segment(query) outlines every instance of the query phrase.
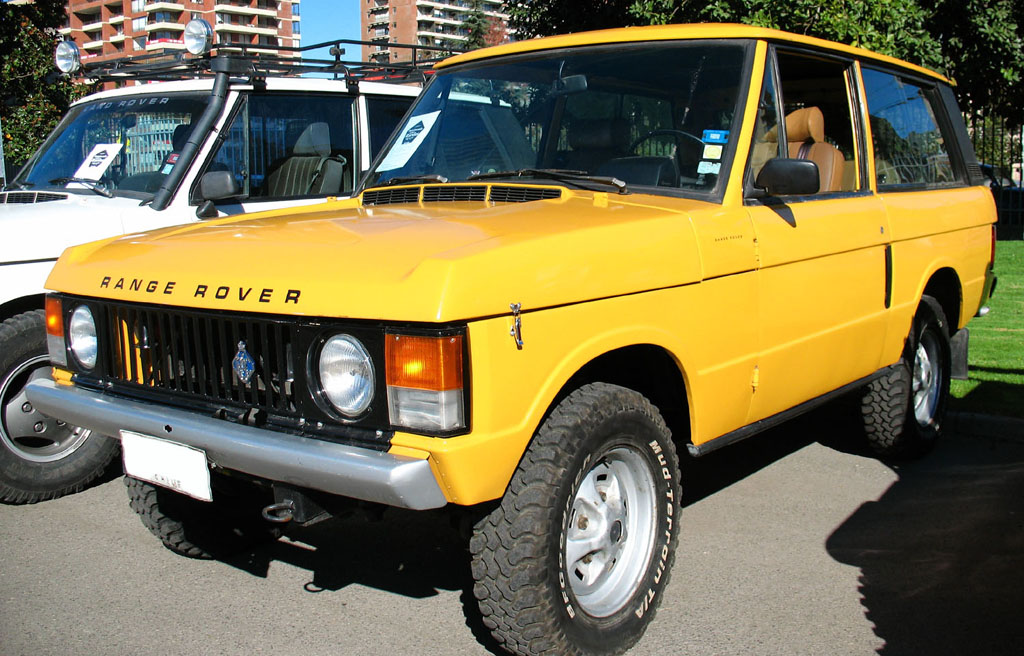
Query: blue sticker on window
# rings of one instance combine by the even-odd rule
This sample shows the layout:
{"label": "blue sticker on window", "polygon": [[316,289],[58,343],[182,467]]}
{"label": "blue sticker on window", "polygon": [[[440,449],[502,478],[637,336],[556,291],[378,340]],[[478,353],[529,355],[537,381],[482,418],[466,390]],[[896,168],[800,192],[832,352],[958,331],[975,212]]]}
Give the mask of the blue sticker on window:
{"label": "blue sticker on window", "polygon": [[704,143],[711,144],[725,144],[728,142],[729,130],[704,130],[702,139]]}

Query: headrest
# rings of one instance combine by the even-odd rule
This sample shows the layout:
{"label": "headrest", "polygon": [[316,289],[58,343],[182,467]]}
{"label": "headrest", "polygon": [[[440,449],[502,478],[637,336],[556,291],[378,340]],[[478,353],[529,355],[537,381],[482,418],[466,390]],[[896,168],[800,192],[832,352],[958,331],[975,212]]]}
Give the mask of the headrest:
{"label": "headrest", "polygon": [[629,144],[629,123],[622,119],[603,120],[595,119],[585,119],[573,122],[569,127],[568,138],[570,147],[575,150],[583,149],[612,148],[625,149]]}
{"label": "headrest", "polygon": [[172,151],[179,152],[183,149],[187,141],[189,135],[193,127],[191,124],[180,124],[174,128],[171,141],[172,143]]}
{"label": "headrest", "polygon": [[[809,139],[817,143],[825,142],[824,136],[823,115],[820,109],[816,107],[811,107],[792,111],[786,118],[787,140],[792,143],[803,143]],[[771,129],[765,136],[765,142],[778,142],[777,126]]]}
{"label": "headrest", "polygon": [[331,145],[329,127],[327,123],[323,122],[316,122],[310,124],[305,128],[296,141],[293,150],[293,155],[316,155],[322,157],[330,156],[331,150]]}

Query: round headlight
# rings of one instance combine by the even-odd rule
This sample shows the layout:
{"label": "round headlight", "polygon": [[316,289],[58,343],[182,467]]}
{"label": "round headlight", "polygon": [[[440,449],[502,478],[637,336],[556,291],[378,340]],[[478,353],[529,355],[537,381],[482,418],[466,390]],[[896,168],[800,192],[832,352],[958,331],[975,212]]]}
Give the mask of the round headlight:
{"label": "round headlight", "polygon": [[356,416],[366,410],[372,400],[374,392],[374,371],[369,353],[359,341],[350,335],[340,334],[332,337],[326,341],[320,353],[319,364],[319,377],[323,394],[336,409],[346,416]]}
{"label": "round headlight", "polygon": [[75,72],[80,68],[81,62],[79,47],[72,41],[62,41],[57,45],[55,55],[55,63],[58,69],[64,73],[71,73]]}
{"label": "round headlight", "polygon": [[68,331],[69,341],[72,352],[82,366],[88,369],[95,367],[97,358],[97,335],[95,322],[92,314],[87,306],[81,305],[76,308],[72,314]]}
{"label": "round headlight", "polygon": [[196,55],[204,54],[212,48],[213,38],[213,29],[207,21],[200,19],[194,19],[187,23],[183,35],[183,39],[186,50],[190,53]]}

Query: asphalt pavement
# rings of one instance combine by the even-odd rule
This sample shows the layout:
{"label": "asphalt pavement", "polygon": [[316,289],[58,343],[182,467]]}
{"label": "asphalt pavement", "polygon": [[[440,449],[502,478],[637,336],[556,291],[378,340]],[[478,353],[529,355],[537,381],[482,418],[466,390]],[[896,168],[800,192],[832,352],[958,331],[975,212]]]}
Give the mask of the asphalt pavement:
{"label": "asphalt pavement", "polygon": [[[830,408],[684,465],[684,526],[672,578],[655,621],[631,655],[768,655],[881,654],[887,656],[1020,653],[1024,632],[1024,435],[1019,424],[973,431],[970,417],[953,422],[955,428],[925,460],[905,464],[883,463],[858,449],[852,423],[841,409]],[[30,506],[0,506],[0,652],[3,656],[161,654],[388,655],[498,654],[481,623],[471,596],[465,543],[444,512],[389,511],[378,521],[336,519],[293,532],[292,536],[229,561],[194,561],[173,554],[152,537],[130,509],[121,479],[112,479],[77,495]]]}

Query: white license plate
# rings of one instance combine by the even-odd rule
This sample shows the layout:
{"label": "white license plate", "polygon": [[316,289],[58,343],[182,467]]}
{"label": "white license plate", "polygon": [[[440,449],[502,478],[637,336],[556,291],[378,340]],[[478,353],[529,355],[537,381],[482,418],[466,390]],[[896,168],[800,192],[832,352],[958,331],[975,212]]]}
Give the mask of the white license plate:
{"label": "white license plate", "polygon": [[212,494],[209,469],[205,452],[199,449],[154,437],[128,431],[120,431],[124,465],[127,474],[134,477],[175,491],[203,501],[212,501]]}

